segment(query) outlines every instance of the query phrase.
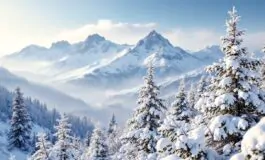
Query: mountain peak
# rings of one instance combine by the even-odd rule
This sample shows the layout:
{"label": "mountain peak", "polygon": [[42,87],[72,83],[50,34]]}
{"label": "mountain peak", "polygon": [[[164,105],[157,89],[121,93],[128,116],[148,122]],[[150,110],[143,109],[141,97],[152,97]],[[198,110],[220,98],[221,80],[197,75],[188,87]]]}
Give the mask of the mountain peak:
{"label": "mountain peak", "polygon": [[144,38],[137,43],[138,48],[140,46],[145,46],[146,49],[150,49],[154,47],[155,46],[165,47],[170,46],[168,47],[173,47],[167,39],[165,38],[160,34],[154,30],[152,31]]}
{"label": "mountain peak", "polygon": [[52,49],[55,48],[61,49],[62,48],[66,48],[70,46],[71,44],[67,41],[64,40],[60,41],[52,43],[51,47]]}
{"label": "mountain peak", "polygon": [[96,42],[105,41],[106,39],[100,35],[98,34],[91,34],[93,35],[89,35],[86,39],[85,42]]}
{"label": "mountain peak", "polygon": [[156,30],[152,30],[148,35],[147,37],[157,36],[161,36]]}

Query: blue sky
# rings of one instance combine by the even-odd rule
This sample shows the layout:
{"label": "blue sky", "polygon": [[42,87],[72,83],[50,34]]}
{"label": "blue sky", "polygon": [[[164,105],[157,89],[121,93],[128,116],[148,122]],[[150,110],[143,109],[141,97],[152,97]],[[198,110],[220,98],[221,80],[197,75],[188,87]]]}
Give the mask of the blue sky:
{"label": "blue sky", "polygon": [[[211,44],[218,44],[220,35],[223,35],[225,30],[224,23],[227,16],[227,11],[235,6],[242,18],[241,27],[247,30],[249,35],[246,40],[250,42],[250,48],[257,49],[261,43],[257,44],[251,40],[256,39],[265,43],[264,35],[265,29],[265,0],[166,0],[81,0],[77,1],[71,0],[25,0],[21,1],[15,0],[0,0],[0,8],[1,12],[0,19],[2,19],[1,28],[2,35],[0,39],[0,43],[5,44],[0,49],[0,54],[4,54],[18,50],[28,44],[35,43],[40,45],[49,46],[51,42],[63,39],[73,42],[81,41],[88,35],[96,32],[117,43],[135,43],[152,29],[156,29],[169,39],[174,44],[192,50],[197,50]],[[195,45],[196,41],[201,43]]]}

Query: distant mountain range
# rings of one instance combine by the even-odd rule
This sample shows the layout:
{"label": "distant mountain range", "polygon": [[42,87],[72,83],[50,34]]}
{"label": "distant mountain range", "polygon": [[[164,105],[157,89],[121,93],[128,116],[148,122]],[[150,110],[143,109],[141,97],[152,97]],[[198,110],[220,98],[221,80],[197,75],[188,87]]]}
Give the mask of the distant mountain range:
{"label": "distant mountain range", "polygon": [[[198,80],[203,73],[203,67],[217,61],[224,56],[218,45],[207,47],[199,51],[191,52],[173,45],[164,37],[155,31],[151,31],[150,33],[140,40],[134,45],[119,44],[112,42],[97,34],[90,35],[83,41],[72,44],[66,41],[53,42],[50,48],[47,48],[35,45],[31,45],[26,47],[20,51],[6,56],[0,59],[1,64],[13,72],[13,75],[17,74],[29,80],[22,83],[26,83],[29,90],[34,88],[34,94],[38,92],[46,93],[44,97],[38,98],[47,102],[54,97],[50,89],[54,87],[64,94],[69,96],[72,101],[74,96],[81,99],[94,107],[101,108],[102,115],[106,115],[111,112],[120,113],[121,110],[126,110],[132,106],[136,100],[137,91],[141,85],[143,80],[142,78],[146,72],[146,67],[149,62],[153,63],[155,67],[155,79],[161,86],[161,91],[163,96],[171,96],[177,89],[178,84],[181,77],[185,76],[189,84]],[[41,89],[36,89],[36,84],[29,81],[45,84],[46,92]],[[0,84],[6,81],[4,85],[9,86],[4,75],[0,69],[0,77],[3,75],[2,79],[0,78]],[[81,112],[84,113],[89,112],[93,114],[97,112],[83,106]],[[133,102],[127,106],[122,100]],[[17,85],[24,85],[21,83],[14,83]],[[261,56],[260,52],[255,54]],[[130,100],[125,98],[130,96]],[[63,99],[60,100],[67,102]]]}
{"label": "distant mountain range", "polygon": [[[162,81],[169,77],[181,74],[206,65],[222,57],[222,54],[218,46],[211,46],[197,52],[189,53],[182,48],[173,46],[169,41],[160,34],[155,31],[151,31],[147,36],[142,39],[134,46],[122,45],[114,43],[97,34],[88,36],[85,40],[71,45],[68,41],[61,41],[53,43],[50,48],[33,45],[27,47],[18,52],[2,58],[3,63],[10,61],[29,62],[27,63],[40,62],[45,63],[45,65],[35,67],[34,74],[38,74],[50,76],[52,80],[50,81],[68,83],[80,86],[84,86],[91,87],[95,86],[104,88],[117,87],[122,88],[139,84],[146,70],[146,66],[151,60],[154,64],[156,69],[157,80]],[[30,68],[27,72],[33,72]]]}

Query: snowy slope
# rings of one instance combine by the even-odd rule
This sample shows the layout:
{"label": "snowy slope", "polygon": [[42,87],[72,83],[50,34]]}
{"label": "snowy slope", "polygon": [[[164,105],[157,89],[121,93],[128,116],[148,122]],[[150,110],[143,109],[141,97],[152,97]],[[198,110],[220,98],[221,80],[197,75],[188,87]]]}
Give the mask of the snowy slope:
{"label": "snowy slope", "polygon": [[79,78],[72,81],[76,84],[100,84],[105,83],[109,84],[114,83],[120,85],[121,81],[130,78],[134,78],[139,80],[145,73],[146,69],[146,65],[151,61],[153,62],[157,72],[156,72],[159,78],[164,78],[169,76],[183,73],[204,65],[204,63],[194,56],[177,47],[174,47],[170,42],[155,31],[152,31],[144,38],[137,43],[136,46],[131,49],[126,53],[121,56],[118,56],[108,63],[100,67],[96,68],[88,73],[82,78]]}
{"label": "snowy slope", "polygon": [[30,96],[34,98],[39,99],[44,102],[48,104],[48,106],[55,107],[59,110],[65,112],[69,112],[73,111],[86,109],[90,107],[84,102],[82,100],[76,99],[72,97],[67,95],[47,86],[36,84],[28,81],[22,78],[18,77],[7,70],[3,68],[0,68],[0,85],[5,87],[10,90],[14,90],[15,88],[19,86],[25,94],[26,96]]}

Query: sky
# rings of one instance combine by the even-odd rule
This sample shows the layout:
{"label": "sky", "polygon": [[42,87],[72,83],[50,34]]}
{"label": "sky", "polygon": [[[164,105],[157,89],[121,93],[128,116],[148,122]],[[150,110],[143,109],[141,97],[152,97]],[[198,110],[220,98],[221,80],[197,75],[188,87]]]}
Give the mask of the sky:
{"label": "sky", "polygon": [[123,43],[134,44],[152,30],[156,30],[164,36],[169,39],[172,44],[193,51],[201,49],[209,45],[220,44],[220,36],[225,35],[225,21],[227,17],[227,11],[235,6],[241,18],[240,27],[246,30],[245,45],[251,49],[256,50],[260,49],[265,42],[265,0],[162,0],[76,0],[25,0],[21,1],[15,0],[0,0],[0,21],[0,55],[9,54],[20,50],[28,45],[33,44],[50,47],[51,43],[61,40],[66,40],[72,43],[84,40],[88,35],[97,33],[112,41],[119,43]]}

